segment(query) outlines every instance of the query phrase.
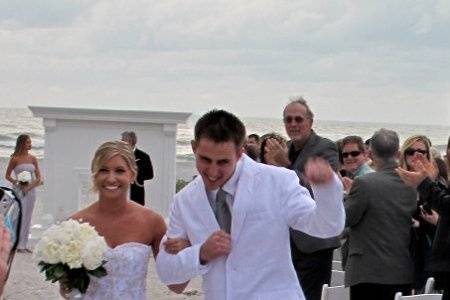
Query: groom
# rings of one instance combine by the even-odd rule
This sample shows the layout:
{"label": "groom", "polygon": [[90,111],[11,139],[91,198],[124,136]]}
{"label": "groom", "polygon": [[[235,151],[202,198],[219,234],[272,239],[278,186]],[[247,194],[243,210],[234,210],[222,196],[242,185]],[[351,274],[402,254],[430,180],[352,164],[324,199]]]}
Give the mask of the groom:
{"label": "groom", "polygon": [[[312,199],[307,189],[300,186],[297,175],[291,170],[256,163],[242,153],[246,135],[243,123],[231,113],[221,110],[212,110],[201,117],[195,125],[195,138],[192,144],[199,176],[175,196],[169,217],[169,227],[166,235],[169,240],[177,238],[188,239],[192,245],[172,256],[162,245],[157,260],[157,271],[160,278],[167,285],[184,283],[185,287],[191,278],[202,274],[205,299],[215,300],[280,299],[305,299],[290,258],[289,227],[323,238],[336,236],[344,229],[345,217],[342,202],[342,185],[326,161],[314,158],[306,166],[305,173],[312,187],[316,200]],[[183,289],[174,290],[179,293]]]}

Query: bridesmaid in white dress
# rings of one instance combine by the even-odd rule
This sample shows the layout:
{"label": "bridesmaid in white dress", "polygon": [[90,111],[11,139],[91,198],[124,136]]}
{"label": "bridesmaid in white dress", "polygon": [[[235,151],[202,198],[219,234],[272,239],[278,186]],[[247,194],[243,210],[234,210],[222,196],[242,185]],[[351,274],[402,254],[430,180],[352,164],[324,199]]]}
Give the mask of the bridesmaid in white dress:
{"label": "bridesmaid in white dress", "polygon": [[[15,190],[18,191],[22,206],[22,218],[19,242],[17,248],[17,252],[27,252],[31,253],[31,250],[27,246],[31,220],[36,199],[35,191],[35,187],[42,184],[40,171],[36,157],[30,154],[29,151],[32,146],[32,144],[30,136],[25,134],[20,134],[17,139],[15,149],[10,159],[6,172],[6,179],[13,184]],[[16,176],[23,171],[29,171],[33,179],[26,185],[19,184]],[[15,176],[12,176],[13,171]]]}
{"label": "bridesmaid in white dress", "polygon": [[[106,241],[110,248],[106,254],[106,265],[107,275],[100,278],[92,277],[88,289],[82,300],[95,299],[105,299],[109,300],[120,299],[140,300],[146,299],[146,282],[148,263],[152,252],[155,259],[158,252],[160,242],[166,230],[164,219],[157,213],[128,199],[128,192],[130,185],[136,178],[137,168],[132,150],[127,143],[120,141],[103,143],[97,150],[91,164],[91,171],[93,176],[94,188],[98,193],[98,200],[86,208],[74,214],[70,218],[90,223]],[[60,294],[67,298],[68,292],[62,285]],[[180,241],[180,250],[188,246],[187,242]],[[176,290],[178,285],[169,286]]]}

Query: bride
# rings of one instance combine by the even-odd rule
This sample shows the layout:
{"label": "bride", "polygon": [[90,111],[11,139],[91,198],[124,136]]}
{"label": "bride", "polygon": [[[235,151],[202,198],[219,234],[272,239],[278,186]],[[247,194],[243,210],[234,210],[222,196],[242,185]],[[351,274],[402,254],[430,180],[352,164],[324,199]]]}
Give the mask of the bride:
{"label": "bride", "polygon": [[[71,216],[72,219],[81,220],[94,226],[100,235],[104,237],[110,249],[106,253],[106,265],[107,275],[100,278],[92,277],[87,291],[82,299],[134,299],[138,300],[146,299],[146,282],[148,265],[151,253],[156,258],[161,240],[166,231],[166,226],[164,220],[159,214],[128,199],[128,192],[130,185],[136,179],[137,169],[133,153],[129,145],[121,140],[103,143],[97,150],[91,164],[91,170],[93,178],[94,188],[98,193],[98,201]],[[180,288],[177,284],[168,287],[174,291]],[[180,250],[189,245],[179,241]],[[65,298],[68,291],[61,287],[61,293]]]}

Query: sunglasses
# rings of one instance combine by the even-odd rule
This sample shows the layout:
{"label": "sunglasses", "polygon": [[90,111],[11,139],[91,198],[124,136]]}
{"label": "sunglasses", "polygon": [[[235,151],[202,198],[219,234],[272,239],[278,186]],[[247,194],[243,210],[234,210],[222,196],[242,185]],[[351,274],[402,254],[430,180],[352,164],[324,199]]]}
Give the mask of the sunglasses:
{"label": "sunglasses", "polygon": [[294,116],[296,117],[290,116],[285,116],[283,119],[284,123],[289,124],[293,121],[295,121],[297,123],[301,123],[306,119],[300,116]]}
{"label": "sunglasses", "polygon": [[356,157],[360,155],[361,153],[361,151],[352,151],[348,152],[343,152],[342,155],[343,158],[348,158],[349,156]]}
{"label": "sunglasses", "polygon": [[409,148],[404,151],[404,152],[406,156],[412,156],[417,152],[423,155],[427,155],[427,151],[426,150],[418,149]]}

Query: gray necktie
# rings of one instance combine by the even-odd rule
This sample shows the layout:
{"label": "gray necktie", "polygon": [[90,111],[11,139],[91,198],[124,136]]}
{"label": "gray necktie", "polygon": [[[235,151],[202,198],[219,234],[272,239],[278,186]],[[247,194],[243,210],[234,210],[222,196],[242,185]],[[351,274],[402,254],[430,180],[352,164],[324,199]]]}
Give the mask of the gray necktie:
{"label": "gray necktie", "polygon": [[231,227],[231,214],[230,210],[226,201],[226,197],[227,193],[223,190],[219,189],[216,196],[215,207],[215,215],[220,228],[225,231],[225,232],[230,233]]}

